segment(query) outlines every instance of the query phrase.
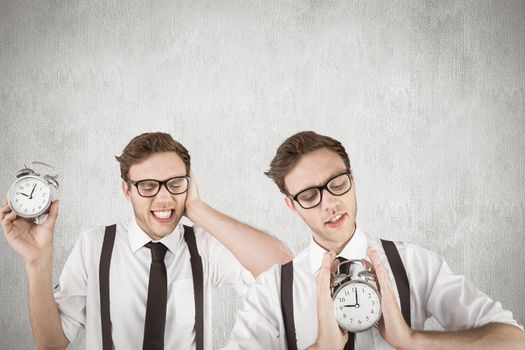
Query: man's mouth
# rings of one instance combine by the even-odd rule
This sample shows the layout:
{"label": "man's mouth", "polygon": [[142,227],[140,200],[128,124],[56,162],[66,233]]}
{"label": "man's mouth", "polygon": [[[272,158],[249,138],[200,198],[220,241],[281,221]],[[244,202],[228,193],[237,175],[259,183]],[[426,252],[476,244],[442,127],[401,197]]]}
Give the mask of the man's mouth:
{"label": "man's mouth", "polygon": [[331,228],[335,228],[340,226],[341,225],[342,225],[346,218],[346,214],[342,213],[343,214],[339,214],[335,215],[328,220],[325,224],[326,225]]}
{"label": "man's mouth", "polygon": [[170,209],[166,210],[152,210],[151,212],[154,218],[158,220],[157,221],[161,222],[165,222],[170,221],[170,219],[174,211]]}

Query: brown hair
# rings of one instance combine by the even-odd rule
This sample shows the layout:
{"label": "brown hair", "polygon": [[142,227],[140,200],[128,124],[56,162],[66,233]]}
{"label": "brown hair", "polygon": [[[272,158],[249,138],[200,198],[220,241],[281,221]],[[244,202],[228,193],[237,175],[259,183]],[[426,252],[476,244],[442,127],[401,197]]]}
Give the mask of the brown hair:
{"label": "brown hair", "polygon": [[121,156],[115,156],[116,160],[120,163],[121,178],[127,181],[127,177],[130,167],[151,155],[160,152],[175,152],[184,162],[186,169],[186,174],[188,175],[190,171],[190,156],[186,148],[181,144],[173,139],[172,136],[166,133],[158,132],[153,133],[144,133],[133,138],[124,149]]}
{"label": "brown hair", "polygon": [[301,156],[319,149],[325,148],[338,154],[344,162],[347,169],[350,169],[350,163],[349,158],[342,144],[338,141],[330,137],[318,134],[312,131],[304,131],[295,134],[288,138],[279,146],[273,159],[270,164],[270,169],[265,174],[273,180],[277,185],[280,191],[284,194],[288,194],[284,184],[284,178],[295,164],[299,160]]}

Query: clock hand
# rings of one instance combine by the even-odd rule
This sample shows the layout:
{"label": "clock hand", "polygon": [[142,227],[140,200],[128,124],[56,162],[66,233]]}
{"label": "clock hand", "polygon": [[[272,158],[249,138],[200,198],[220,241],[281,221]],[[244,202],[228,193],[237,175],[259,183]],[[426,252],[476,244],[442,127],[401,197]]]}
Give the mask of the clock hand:
{"label": "clock hand", "polygon": [[34,186],[29,196],[29,199],[32,199],[32,195],[36,187],[36,184],[34,184]]}
{"label": "clock hand", "polygon": [[28,195],[22,192],[17,192],[20,194],[24,196],[29,197]]}
{"label": "clock hand", "polygon": [[358,296],[357,289],[353,290],[355,291],[355,303],[356,307],[359,307],[358,298]]}

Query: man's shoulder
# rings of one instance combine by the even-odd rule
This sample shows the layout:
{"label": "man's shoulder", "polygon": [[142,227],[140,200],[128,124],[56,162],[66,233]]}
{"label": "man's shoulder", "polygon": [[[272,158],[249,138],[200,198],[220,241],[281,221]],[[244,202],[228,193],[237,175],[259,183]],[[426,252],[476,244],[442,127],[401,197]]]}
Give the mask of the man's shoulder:
{"label": "man's shoulder", "polygon": [[102,225],[92,226],[86,229],[82,230],[78,241],[80,245],[95,247],[102,246],[107,228],[109,228],[114,225],[116,226],[116,236],[127,236],[127,234],[129,223],[125,221],[115,223],[111,223],[107,225]]}
{"label": "man's shoulder", "polygon": [[190,222],[182,221],[177,225],[181,235],[182,240],[186,242],[184,235],[186,234],[186,230],[191,230],[187,232],[192,232],[195,238],[195,242],[200,252],[207,251],[216,247],[225,248],[212,234],[208,232],[203,228],[197,225]]}
{"label": "man's shoulder", "polygon": [[441,266],[444,262],[444,258],[437,253],[416,243],[400,240],[393,240],[385,238],[379,238],[367,234],[368,244],[371,248],[376,249],[381,257],[386,261],[388,257],[384,249],[382,241],[389,241],[393,242],[404,264],[408,274],[410,274],[410,270],[415,267],[428,266]]}
{"label": "man's shoulder", "polygon": [[366,236],[367,236],[368,244],[371,248],[377,249],[382,251],[384,250],[383,241],[393,242],[396,248],[402,257],[405,255],[414,253],[419,254],[431,254],[435,255],[436,253],[416,243],[404,240],[398,240],[387,238],[375,236],[367,233]]}

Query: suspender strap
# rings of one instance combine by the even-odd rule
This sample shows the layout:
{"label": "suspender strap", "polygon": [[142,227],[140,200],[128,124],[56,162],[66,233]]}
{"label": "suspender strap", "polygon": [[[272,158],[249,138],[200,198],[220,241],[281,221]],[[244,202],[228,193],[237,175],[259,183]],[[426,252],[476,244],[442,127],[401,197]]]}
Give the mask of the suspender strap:
{"label": "suspender strap", "polygon": [[204,325],[203,308],[203,272],[202,261],[197,248],[193,227],[184,225],[184,238],[188,246],[190,254],[190,260],[192,271],[193,279],[195,310],[196,347],[196,350],[203,350],[204,346],[203,329]]}
{"label": "suspender strap", "polygon": [[116,234],[116,224],[110,226],[106,226],[100,261],[99,272],[100,300],[101,323],[102,329],[102,336],[103,350],[111,350],[113,347],[111,333],[110,305],[109,300],[109,274],[111,258]]}
{"label": "suspender strap", "polygon": [[281,306],[285,330],[286,341],[288,350],[297,350],[297,344],[293,308],[293,260],[281,266]]}
{"label": "suspender strap", "polygon": [[382,244],[394,276],[398,291],[400,299],[401,307],[402,314],[408,326],[411,327],[410,295],[410,290],[408,278],[404,266],[394,242],[386,240],[381,240]]}

